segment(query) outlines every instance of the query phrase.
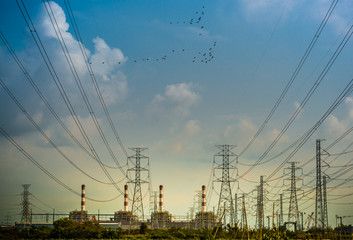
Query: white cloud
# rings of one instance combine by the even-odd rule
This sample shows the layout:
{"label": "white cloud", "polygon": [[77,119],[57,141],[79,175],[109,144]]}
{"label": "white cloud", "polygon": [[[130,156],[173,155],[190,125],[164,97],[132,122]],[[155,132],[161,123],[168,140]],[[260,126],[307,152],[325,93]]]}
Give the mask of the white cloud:
{"label": "white cloud", "polygon": [[339,120],[338,118],[333,115],[330,115],[326,120],[325,124],[326,126],[326,130],[330,136],[331,135],[341,134],[345,132],[346,127],[344,122]]}
{"label": "white cloud", "polygon": [[349,97],[348,96],[345,100],[345,103],[350,107],[349,112],[349,117],[352,121],[353,119],[353,98]]}
{"label": "white cloud", "polygon": [[[97,37],[92,40],[94,44],[94,51],[93,53],[83,46],[87,54],[90,63],[101,90],[103,97],[108,105],[121,100],[125,99],[128,91],[127,83],[125,74],[118,69],[128,60],[126,58],[120,49],[110,47],[101,37]],[[95,91],[83,57],[79,45],[80,43],[69,31],[70,24],[66,22],[66,15],[62,8],[54,2],[50,2],[50,6],[53,12],[56,22],[69,53],[79,77],[84,86],[93,86],[91,87],[85,87],[85,91],[90,95],[94,94]],[[49,55],[53,64],[56,69],[60,69],[59,74],[60,79],[70,85],[70,90],[78,91],[78,89],[74,83],[74,79],[60,46],[57,41],[58,39],[47,13],[44,8],[41,15],[39,28],[46,38],[44,40],[44,44],[49,51]],[[79,99],[81,97],[75,97]]]}
{"label": "white cloud", "polygon": [[294,5],[297,5],[299,1],[298,0],[294,1],[289,0],[285,1],[279,0],[242,0],[243,7],[248,20],[254,21],[255,20],[261,19],[261,22],[266,21],[272,21],[282,17],[294,7]]}
{"label": "white cloud", "polygon": [[187,135],[187,136],[191,137],[198,134],[200,130],[199,121],[195,120],[189,120],[186,125],[185,127],[185,131]]}
{"label": "white cloud", "polygon": [[349,97],[347,97],[344,102],[347,108],[347,109],[344,113],[345,116],[341,117],[336,116],[332,114],[330,114],[328,118],[325,121],[325,130],[329,136],[336,136],[342,134],[350,127],[353,120],[353,98]]}
{"label": "white cloud", "polygon": [[148,109],[151,113],[168,116],[174,115],[170,117],[180,117],[182,118],[188,116],[190,113],[190,108],[198,103],[201,99],[200,95],[193,90],[194,86],[190,83],[181,83],[179,84],[169,85],[166,87],[164,95],[156,94],[151,103],[148,107]]}
{"label": "white cloud", "polygon": [[303,112],[303,109],[300,103],[296,102],[294,102],[295,111],[299,111],[298,117],[300,117]]}

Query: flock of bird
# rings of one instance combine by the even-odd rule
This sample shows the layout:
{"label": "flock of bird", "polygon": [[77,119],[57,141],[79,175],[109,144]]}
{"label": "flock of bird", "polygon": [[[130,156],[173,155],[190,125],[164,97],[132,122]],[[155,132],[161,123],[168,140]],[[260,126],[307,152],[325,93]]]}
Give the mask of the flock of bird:
{"label": "flock of bird", "polygon": [[[198,51],[198,52],[190,49],[188,52],[194,52],[192,60],[191,59],[192,63],[200,62],[201,63],[207,63],[213,60],[214,56],[214,50],[216,46],[216,41],[214,41],[211,46],[208,47],[207,50],[202,51]],[[200,25],[200,30],[204,30],[204,26],[200,24],[205,14],[205,6],[202,6],[202,9],[199,11],[195,11],[195,16],[191,18],[187,21],[170,21],[170,25],[175,24],[196,25],[196,24]],[[173,49],[168,53],[158,57],[146,57],[139,59],[134,59],[133,61],[134,63],[143,62],[152,62],[163,61],[167,60],[168,56],[174,55],[175,54],[187,52],[188,51],[184,48],[180,49]],[[200,36],[204,35],[202,31],[198,32],[199,36]]]}

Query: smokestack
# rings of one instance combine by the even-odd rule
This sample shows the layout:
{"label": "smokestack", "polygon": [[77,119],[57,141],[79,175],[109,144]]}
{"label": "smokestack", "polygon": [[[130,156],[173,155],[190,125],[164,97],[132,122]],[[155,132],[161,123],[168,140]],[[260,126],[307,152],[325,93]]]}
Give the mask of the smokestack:
{"label": "smokestack", "polygon": [[160,192],[159,197],[159,211],[162,212],[163,210],[163,185],[160,185],[159,188]]}
{"label": "smokestack", "polygon": [[124,190],[125,190],[124,195],[124,211],[127,212],[128,210],[128,185],[125,185]]}
{"label": "smokestack", "polygon": [[82,184],[82,188],[80,189],[82,189],[81,198],[81,211],[85,211],[85,186],[86,185]]}
{"label": "smokestack", "polygon": [[205,185],[202,185],[202,205],[201,212],[206,212],[206,189]]}

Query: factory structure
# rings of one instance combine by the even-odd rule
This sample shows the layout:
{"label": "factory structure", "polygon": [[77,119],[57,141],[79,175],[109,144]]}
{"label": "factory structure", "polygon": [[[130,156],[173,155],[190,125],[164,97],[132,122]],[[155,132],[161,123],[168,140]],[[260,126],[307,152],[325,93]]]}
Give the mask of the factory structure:
{"label": "factory structure", "polygon": [[[76,222],[84,222],[89,221],[96,222],[103,226],[112,228],[133,229],[138,229],[143,221],[149,228],[153,229],[176,228],[187,228],[191,229],[212,228],[218,224],[216,215],[212,212],[206,211],[206,187],[202,185],[201,211],[195,213],[195,215],[191,219],[185,218],[177,218],[168,211],[164,209],[163,202],[164,202],[163,198],[164,192],[163,185],[159,185],[159,197],[158,206],[151,214],[149,218],[145,219],[141,219],[130,210],[129,209],[129,202],[128,185],[124,186],[123,210],[114,212],[113,214],[90,214],[86,209],[86,187],[83,183],[81,187],[81,206],[80,210],[74,210],[69,212],[69,214],[52,214],[53,221],[66,217]],[[16,223],[16,226],[20,228],[32,225],[35,226],[46,226],[51,227],[53,226],[49,219],[48,215],[31,213],[27,222],[20,223]],[[39,221],[35,219],[46,217],[46,221]]]}

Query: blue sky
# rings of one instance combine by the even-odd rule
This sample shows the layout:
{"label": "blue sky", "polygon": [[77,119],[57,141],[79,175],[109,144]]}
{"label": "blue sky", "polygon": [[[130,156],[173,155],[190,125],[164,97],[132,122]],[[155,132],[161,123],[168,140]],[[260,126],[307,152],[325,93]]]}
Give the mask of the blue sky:
{"label": "blue sky", "polygon": [[[213,157],[218,151],[215,145],[226,144],[238,145],[233,151],[240,154],[266,118],[295,70],[332,2],[327,0],[319,1],[290,0],[234,1],[169,0],[160,1],[70,1],[88,58],[115,126],[126,148],[141,146],[149,148],[143,153],[150,158],[151,178],[154,191],[162,183],[165,187],[165,207],[174,215],[185,215],[192,205],[195,192],[209,183]],[[321,73],[353,22],[353,2],[339,1],[308,58],[276,112],[254,143],[239,159],[240,163],[254,164],[281,131]],[[0,126],[24,149],[50,172],[74,190],[80,191],[80,185],[86,183],[87,195],[95,199],[110,199],[120,194],[114,187],[100,184],[88,178],[63,159],[34,127],[5,91],[0,88],[1,110]],[[21,183],[32,183],[30,191],[44,202],[64,212],[79,208],[80,199],[54,182],[23,156],[5,137],[0,136],[1,168],[1,220],[7,213],[15,214],[20,211],[19,205],[8,207],[20,201]],[[1,41],[0,50],[0,78],[39,126],[66,155],[85,172],[104,182],[109,181],[98,164],[79,148],[62,128],[33,89]],[[27,71],[62,121],[87,148],[42,59],[15,1],[0,1],[0,29]],[[43,3],[39,1],[23,1],[67,95],[102,161],[110,166],[116,164],[107,151],[92,120],[63,54]],[[268,159],[283,151],[317,122],[352,78],[353,49],[352,40],[349,40],[321,83],[293,123],[264,160]],[[49,2],[95,115],[117,159],[126,172],[126,157],[113,134],[89,75],[63,1]],[[327,139],[322,143],[323,149],[353,126],[353,98],[350,94],[324,122],[291,160],[301,165],[315,155],[315,139]],[[348,172],[335,180],[329,181],[329,220],[331,225],[335,225],[335,215],[352,215],[353,206],[341,204],[352,202],[352,196],[342,197],[350,191],[352,172]],[[332,166],[324,170],[329,177],[351,164],[351,153],[339,155],[334,154],[351,151],[352,136],[348,135],[330,150],[331,155],[326,161]],[[291,151],[279,157],[255,168],[244,177],[252,181],[259,181],[259,175],[269,176],[278,165],[282,163]],[[87,211],[110,213],[124,208],[121,198],[105,204],[87,201]],[[279,197],[273,186],[282,186],[284,177],[268,183],[269,198],[267,211],[272,212],[272,200]],[[252,192],[257,184],[240,179],[232,190],[240,194]],[[299,203],[299,210],[310,213],[314,208],[314,193],[308,194]],[[119,170],[108,169],[113,178],[122,181],[118,184],[121,189],[126,180]],[[315,187],[311,181],[316,177],[312,174],[304,177],[304,193]],[[210,211],[217,203],[217,194],[213,193],[208,204]],[[311,162],[302,169],[306,175],[314,169],[315,163]],[[51,210],[34,200],[38,212]],[[249,168],[238,164],[239,176]],[[255,203],[251,193],[248,198],[249,206]],[[215,191],[219,191],[219,185],[214,185]],[[274,179],[283,173],[282,168]],[[279,191],[289,188],[284,185]],[[344,220],[353,223],[352,218]]]}

